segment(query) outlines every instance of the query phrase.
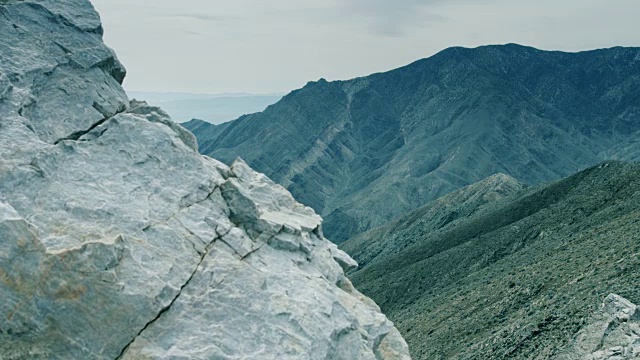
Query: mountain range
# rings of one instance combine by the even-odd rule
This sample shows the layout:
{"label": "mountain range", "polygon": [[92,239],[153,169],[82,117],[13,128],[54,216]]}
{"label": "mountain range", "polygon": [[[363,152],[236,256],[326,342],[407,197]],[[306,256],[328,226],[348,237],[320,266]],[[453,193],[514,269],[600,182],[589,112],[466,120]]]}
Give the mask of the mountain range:
{"label": "mountain range", "polygon": [[452,48],[399,69],[346,81],[316,81],[292,92],[264,111],[216,126],[196,121],[183,124],[197,136],[200,150],[229,163],[239,156],[271,177],[325,217],[324,233],[360,264],[347,275],[356,286],[375,300],[401,331],[415,359],[629,359],[640,353],[636,306],[640,299],[636,278],[640,272],[640,164],[640,108],[640,48],[616,48],[571,53],[547,51],[511,44],[470,49]]}
{"label": "mountain range", "polygon": [[198,139],[201,152],[230,164],[237,156],[284,186],[301,202],[313,208],[325,218],[324,232],[332,241],[339,243],[418,208],[432,200],[498,173],[506,174],[529,186],[565,177],[607,159],[640,160],[640,86],[640,49],[620,47],[575,53],[541,50],[513,44],[470,49],[455,47],[398,69],[352,80],[328,82],[322,79],[292,92],[263,112],[244,116],[218,126],[195,121],[184,124]]}

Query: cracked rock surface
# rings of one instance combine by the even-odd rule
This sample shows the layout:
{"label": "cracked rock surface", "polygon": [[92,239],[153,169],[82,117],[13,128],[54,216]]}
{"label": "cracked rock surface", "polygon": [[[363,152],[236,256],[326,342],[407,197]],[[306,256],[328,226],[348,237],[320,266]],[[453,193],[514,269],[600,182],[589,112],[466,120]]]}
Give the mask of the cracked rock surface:
{"label": "cracked rock surface", "polygon": [[570,346],[560,358],[562,360],[617,360],[640,359],[640,313],[638,313],[637,306],[621,296],[611,293],[604,301],[599,312],[595,314],[591,320],[577,335]]}
{"label": "cracked rock surface", "polygon": [[358,265],[323,237],[320,216],[295,201],[287,191],[239,160],[230,167],[197,153],[194,136],[171,121],[164,111],[141,102],[130,102],[120,85],[126,73],[113,52],[102,43],[102,29],[98,15],[87,0],[0,0],[0,277],[0,359],[410,359],[403,338],[373,302],[355,290],[343,272]]}

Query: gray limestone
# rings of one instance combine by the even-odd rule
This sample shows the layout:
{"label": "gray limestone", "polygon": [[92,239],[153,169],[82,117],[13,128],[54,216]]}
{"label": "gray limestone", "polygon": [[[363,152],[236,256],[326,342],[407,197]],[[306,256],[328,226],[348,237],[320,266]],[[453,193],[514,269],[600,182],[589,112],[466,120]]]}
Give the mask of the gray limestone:
{"label": "gray limestone", "polygon": [[238,159],[231,167],[197,153],[195,137],[174,122],[160,109],[138,101],[130,103],[120,85],[126,73],[113,52],[103,44],[99,16],[87,0],[0,1],[0,276],[0,359],[409,359],[407,347],[399,333],[373,302],[355,290],[343,273],[357,264],[323,237],[320,216],[296,202],[288,192]]}
{"label": "gray limestone", "polygon": [[621,296],[613,294],[606,297],[599,310],[590,321],[577,335],[567,350],[560,358],[564,360],[623,360],[640,358],[640,317],[637,311],[637,306]]}

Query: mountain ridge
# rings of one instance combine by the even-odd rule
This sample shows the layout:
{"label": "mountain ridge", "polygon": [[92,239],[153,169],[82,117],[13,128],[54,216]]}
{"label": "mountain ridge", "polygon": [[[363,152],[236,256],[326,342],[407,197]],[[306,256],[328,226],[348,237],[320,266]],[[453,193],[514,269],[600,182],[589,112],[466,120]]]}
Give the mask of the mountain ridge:
{"label": "mountain ridge", "polygon": [[420,233],[445,231],[455,225],[457,221],[472,216],[486,205],[509,196],[514,196],[526,187],[510,176],[503,174],[496,174],[476,183],[450,193],[428,203],[422,207],[401,216],[388,223],[358,235],[340,244],[340,248],[351,255],[359,264],[359,268],[354,270],[350,275],[365,269],[380,257],[387,257],[394,253],[398,253],[414,244],[417,238],[414,229],[419,228]]}
{"label": "mountain ridge", "polygon": [[322,79],[292,92],[263,112],[246,116],[206,131],[194,129],[202,152],[229,162],[239,156],[267,174],[325,217],[327,235],[337,243],[417,208],[429,201],[501,171],[525,183],[535,184],[560,178],[609,158],[635,161],[639,154],[634,150],[640,135],[638,93],[640,78],[640,49],[620,47],[574,53],[549,52],[516,45],[475,47],[475,49],[449,48],[429,58],[420,60],[401,68],[351,80],[328,82]]}

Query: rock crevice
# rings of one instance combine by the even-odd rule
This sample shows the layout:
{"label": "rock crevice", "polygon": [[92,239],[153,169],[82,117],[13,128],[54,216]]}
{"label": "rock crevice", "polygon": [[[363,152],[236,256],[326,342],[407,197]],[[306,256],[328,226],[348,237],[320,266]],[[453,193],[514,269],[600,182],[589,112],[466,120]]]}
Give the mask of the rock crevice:
{"label": "rock crevice", "polygon": [[[54,141],[54,146],[61,142],[69,140],[74,141],[78,141],[82,137],[95,129],[99,126],[105,123],[110,120],[116,115],[125,111],[125,108],[118,110],[115,114],[111,115],[106,114],[106,111],[101,108],[98,103],[94,103],[93,108],[95,109],[105,116],[105,117],[91,125],[88,129],[76,131],[69,135],[63,138]],[[107,130],[104,128],[103,132]]]}
{"label": "rock crevice", "polygon": [[[142,328],[122,350],[120,354],[115,358],[118,360],[122,358],[129,348],[144,331],[156,321],[160,319],[164,313],[166,313],[181,295],[184,288],[188,285],[195,275],[202,263],[210,248],[209,245],[202,254],[199,261],[196,265],[194,270],[186,281],[181,285],[179,290],[175,296],[166,307],[162,308],[155,317],[146,324]],[[212,242],[210,245],[214,243]]]}

